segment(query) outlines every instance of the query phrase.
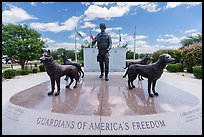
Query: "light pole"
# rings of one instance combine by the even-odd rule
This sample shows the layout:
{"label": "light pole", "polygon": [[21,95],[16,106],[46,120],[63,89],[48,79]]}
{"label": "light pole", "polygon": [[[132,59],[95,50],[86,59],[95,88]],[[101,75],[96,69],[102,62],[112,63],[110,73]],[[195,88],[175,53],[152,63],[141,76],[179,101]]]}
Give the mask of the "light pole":
{"label": "light pole", "polygon": [[135,53],[136,41],[136,26],[135,26],[134,39],[134,62],[135,60]]}
{"label": "light pole", "polygon": [[77,55],[76,42],[76,25],[75,27],[75,60],[77,63]]}

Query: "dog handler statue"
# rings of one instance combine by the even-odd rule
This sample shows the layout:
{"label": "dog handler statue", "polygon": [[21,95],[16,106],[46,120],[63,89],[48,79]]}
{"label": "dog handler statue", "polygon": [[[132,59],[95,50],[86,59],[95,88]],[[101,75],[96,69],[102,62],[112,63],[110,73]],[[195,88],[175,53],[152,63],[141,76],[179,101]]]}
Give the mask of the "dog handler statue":
{"label": "dog handler statue", "polygon": [[99,62],[101,74],[100,74],[99,78],[101,78],[104,76],[103,72],[104,74],[104,64],[105,62],[105,80],[108,81],[109,79],[108,80],[109,66],[109,51],[112,47],[112,43],[111,36],[109,35],[105,32],[106,26],[103,22],[102,24],[101,22],[100,27],[101,32],[98,34],[97,35],[93,41],[92,44],[93,45],[97,42],[98,53],[97,57],[97,61]]}

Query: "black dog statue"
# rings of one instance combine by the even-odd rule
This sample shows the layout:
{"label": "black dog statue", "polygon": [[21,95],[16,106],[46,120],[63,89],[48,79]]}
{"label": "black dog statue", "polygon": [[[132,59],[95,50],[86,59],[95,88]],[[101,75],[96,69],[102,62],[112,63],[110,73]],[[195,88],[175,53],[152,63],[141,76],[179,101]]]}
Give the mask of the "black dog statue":
{"label": "black dog statue", "polygon": [[78,87],[77,86],[77,82],[79,79],[78,71],[76,67],[72,65],[61,65],[55,62],[50,54],[50,50],[48,50],[48,52],[43,53],[42,57],[39,59],[41,63],[43,63],[46,69],[46,71],[50,78],[51,82],[51,88],[52,88],[51,92],[48,92],[48,95],[50,95],[54,93],[55,85],[55,80],[57,84],[57,93],[56,91],[55,96],[59,95],[60,93],[60,78],[65,75],[71,79],[71,82],[66,87],[68,89],[73,82],[75,78],[75,82],[76,81],[74,88]]}
{"label": "black dog statue", "polygon": [[159,60],[156,62],[152,64],[147,65],[143,65],[139,64],[131,65],[128,70],[128,85],[129,89],[135,88],[134,84],[133,86],[133,82],[137,77],[137,75],[141,75],[146,78],[148,79],[148,93],[150,97],[153,97],[153,94],[151,94],[151,84],[152,86],[152,90],[155,96],[156,96],[160,95],[155,91],[155,86],[157,81],[161,76],[163,72],[163,70],[168,63],[172,63],[176,60],[174,58],[170,58],[172,57],[168,54],[163,54],[159,56]]}
{"label": "black dog statue", "polygon": [[[64,51],[61,55],[58,56],[61,57],[63,61],[63,65],[72,65],[77,67],[80,77],[82,72],[82,79],[84,77],[84,73],[81,67],[80,63],[76,62],[69,61]],[[68,77],[66,77],[65,80],[68,80]]]}
{"label": "black dog statue", "polygon": [[[124,69],[128,68],[125,73],[123,77],[124,79],[128,73],[128,70],[131,65],[138,64],[146,65],[149,60],[153,59],[151,55],[149,54],[147,54],[141,61],[129,62],[130,63],[126,64],[126,67]],[[143,80],[142,76],[140,75],[138,75],[139,80]]]}

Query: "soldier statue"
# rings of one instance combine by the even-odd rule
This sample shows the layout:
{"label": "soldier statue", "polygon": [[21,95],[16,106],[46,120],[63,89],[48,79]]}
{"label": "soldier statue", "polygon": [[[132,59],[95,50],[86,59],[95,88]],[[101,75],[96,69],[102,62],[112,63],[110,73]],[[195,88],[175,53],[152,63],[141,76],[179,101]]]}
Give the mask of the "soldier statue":
{"label": "soldier statue", "polygon": [[104,63],[105,65],[105,80],[108,81],[109,79],[108,80],[109,66],[109,51],[112,47],[112,43],[111,36],[109,35],[105,32],[106,26],[103,22],[102,24],[101,22],[100,27],[101,32],[98,34],[97,35],[93,41],[92,44],[93,46],[97,41],[97,45],[98,51],[97,60],[99,63],[101,73],[99,77],[99,78],[103,78],[104,74]]}

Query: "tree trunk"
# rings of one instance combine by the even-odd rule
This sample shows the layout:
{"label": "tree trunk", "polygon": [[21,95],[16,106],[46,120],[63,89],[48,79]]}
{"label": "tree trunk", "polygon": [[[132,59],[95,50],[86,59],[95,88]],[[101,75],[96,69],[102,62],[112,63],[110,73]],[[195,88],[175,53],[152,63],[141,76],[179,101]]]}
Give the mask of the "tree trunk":
{"label": "tree trunk", "polygon": [[19,65],[20,63],[21,66],[22,71],[23,70],[25,65],[25,61],[20,61]]}

